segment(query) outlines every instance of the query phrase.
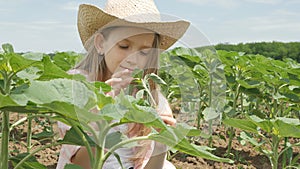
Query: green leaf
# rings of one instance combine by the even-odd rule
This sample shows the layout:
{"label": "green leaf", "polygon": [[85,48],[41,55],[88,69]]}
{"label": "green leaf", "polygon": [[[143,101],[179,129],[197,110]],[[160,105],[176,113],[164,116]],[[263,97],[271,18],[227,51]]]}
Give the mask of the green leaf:
{"label": "green leaf", "polygon": [[97,94],[97,104],[100,110],[101,109],[104,107],[104,106],[108,104],[112,104],[114,101],[114,99],[112,97],[108,96],[104,95],[106,94],[101,93],[99,94]]}
{"label": "green leaf", "polygon": [[46,108],[57,114],[59,114],[68,119],[72,119],[81,122],[79,123],[87,124],[90,122],[100,120],[101,118],[102,117],[92,112],[88,111],[89,109],[80,108],[70,103],[56,101],[46,104],[42,104],[38,106],[41,108]]}
{"label": "green leaf", "polygon": [[160,84],[167,85],[165,81],[157,75],[153,73],[152,72],[149,76],[149,78],[155,82],[155,83]]}
{"label": "green leaf", "polygon": [[210,107],[206,107],[203,111],[202,113],[204,116],[204,120],[208,121],[213,120],[219,117],[220,116],[220,112],[219,114],[215,109]]}
{"label": "green leaf", "polygon": [[71,129],[67,131],[62,141],[60,141],[64,144],[69,144],[74,145],[85,146],[83,139],[81,135],[82,133],[84,136],[87,140],[90,146],[96,146],[95,142],[80,128],[79,129],[81,133],[80,135],[73,127]]}
{"label": "green leaf", "polygon": [[167,145],[176,149],[184,153],[203,158],[216,161],[233,163],[233,161],[229,159],[223,158],[216,156],[209,152],[208,152],[206,147],[198,146],[194,144],[191,144],[181,133],[183,132],[179,130],[183,130],[182,126],[178,128],[169,128],[158,134],[153,134],[148,137],[151,139]]}
{"label": "green leaf", "polygon": [[252,121],[254,123],[263,130],[269,133],[272,132],[273,127],[273,123],[270,120],[266,119],[262,119],[255,115],[251,115],[253,116],[250,116],[250,118]]}
{"label": "green leaf", "polygon": [[125,113],[129,110],[125,107],[117,104],[108,104],[104,106],[100,111],[100,115],[106,119],[107,120],[117,120],[117,121],[121,120],[124,117]]}
{"label": "green leaf", "polygon": [[17,73],[17,76],[22,79],[27,79],[31,81],[38,78],[41,75],[39,74],[40,72],[42,70],[36,67],[29,67]]}
{"label": "green leaf", "polygon": [[22,55],[22,56],[27,59],[38,61],[42,61],[42,60],[44,56],[44,54],[42,53],[37,53],[29,52]]}
{"label": "green leaf", "polygon": [[4,43],[6,44],[2,44],[2,49],[3,49],[5,53],[9,54],[10,53],[14,53],[14,50],[12,45],[8,43]]}
{"label": "green leaf", "polygon": [[48,131],[44,129],[42,132],[35,134],[32,135],[32,138],[35,139],[39,140],[47,138],[52,139],[55,134],[52,130],[50,131]]}
{"label": "green leaf", "polygon": [[83,169],[81,166],[73,164],[66,164],[64,167],[64,169]]}
{"label": "green leaf", "polygon": [[59,53],[55,53],[55,55],[51,58],[53,58],[54,64],[55,64],[62,69],[62,70],[67,71],[74,67],[77,62],[82,56],[74,52],[57,52]]}
{"label": "green leaf", "polygon": [[237,80],[238,83],[242,86],[247,89],[259,87],[261,84],[261,82],[260,81],[252,80]]}
{"label": "green leaf", "polygon": [[274,124],[275,131],[276,129],[278,132],[278,136],[283,137],[289,137],[300,138],[300,124],[299,119],[283,118],[277,118]]}
{"label": "green leaf", "polygon": [[98,91],[107,92],[111,91],[112,87],[104,82],[96,81],[98,82],[91,82],[90,84],[95,86]]}
{"label": "green leaf", "polygon": [[105,148],[109,148],[108,149],[113,147],[113,146],[117,144],[126,138],[120,131],[115,132],[110,133],[106,136],[105,147]]}
{"label": "green leaf", "polygon": [[37,63],[38,63],[38,61],[27,59],[22,56],[18,54],[11,54],[10,61],[9,59],[9,64],[12,69],[13,72],[18,72],[23,70]]}
{"label": "green leaf", "polygon": [[2,95],[0,92],[0,109],[4,108],[5,107],[19,106],[19,104],[18,104],[11,99],[10,96],[6,95]]}
{"label": "green leaf", "polygon": [[240,119],[231,118],[227,118],[223,120],[223,123],[230,126],[241,129],[247,131],[255,133],[257,133],[257,126],[252,120]]}
{"label": "green leaf", "polygon": [[241,132],[240,134],[240,138],[242,138],[244,140],[249,142],[255,146],[259,147],[260,146],[264,143],[263,142],[259,143],[249,134],[244,132]]}
{"label": "green leaf", "polygon": [[[47,169],[47,167],[39,163],[34,156],[30,156],[20,167],[20,169]],[[13,166],[16,166],[17,164],[18,163],[30,153],[22,153],[10,158],[11,163],[12,161]]]}
{"label": "green leaf", "polygon": [[55,80],[45,81],[32,81],[30,87],[24,90],[25,91],[21,94],[12,94],[11,97],[15,102],[21,105],[26,105],[28,101],[30,101],[37,104],[41,104],[50,103],[56,101],[65,102],[70,103],[82,108],[88,104],[88,101],[92,101],[91,99],[95,97],[92,92],[93,91],[89,91],[85,85],[77,81],[66,79],[53,79]]}
{"label": "green leaf", "polygon": [[43,61],[44,69],[42,74],[39,78],[39,80],[49,80],[57,78],[65,78],[72,79],[73,76],[68,74],[66,74],[68,73],[56,65],[50,60],[49,56],[45,56],[43,59]]}

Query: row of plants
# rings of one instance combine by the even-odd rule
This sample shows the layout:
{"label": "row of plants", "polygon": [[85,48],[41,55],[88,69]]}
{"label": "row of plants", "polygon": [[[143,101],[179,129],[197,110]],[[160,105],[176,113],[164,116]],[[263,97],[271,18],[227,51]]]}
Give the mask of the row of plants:
{"label": "row of plants", "polygon": [[[177,151],[211,160],[232,163],[235,158],[231,152],[232,148],[231,144],[233,139],[240,140],[241,147],[245,144],[252,144],[255,150],[267,156],[273,169],[299,167],[299,152],[295,152],[293,148],[300,145],[300,64],[290,58],[282,61],[276,60],[259,55],[246,54],[240,52],[216,51],[212,48],[202,48],[198,50],[183,48],[176,48],[162,54],[159,76],[151,75],[142,78],[140,72],[135,72],[135,78],[140,90],[135,98],[125,92],[114,98],[109,97],[104,94],[112,89],[104,83],[98,82],[87,82],[83,76],[77,75],[70,75],[66,73],[82,56],[73,52],[65,52],[57,53],[53,56],[39,53],[30,53],[20,54],[14,53],[12,46],[8,44],[2,44],[3,51],[0,55],[0,85],[1,143],[0,168],[8,168],[8,161],[12,162],[15,168],[47,168],[34,159],[34,154],[46,148],[63,144],[83,145],[88,148],[93,168],[101,168],[108,156],[113,155],[119,160],[119,156],[113,151],[124,146],[134,146],[133,142],[144,140],[154,140],[165,144],[173,148],[173,152]],[[29,121],[36,117],[44,117],[71,125],[71,129],[62,140],[53,140],[53,142],[38,149],[32,150],[30,130],[27,136],[27,152],[10,158],[8,148],[9,134],[12,129],[25,121]],[[154,108],[150,106],[149,83],[150,79],[159,84],[164,94],[174,107],[180,107],[177,117],[179,124],[175,127],[166,126],[158,117]],[[148,136],[128,138],[121,133],[109,133],[110,128],[130,122],[142,123],[154,130]],[[228,144],[226,158],[216,157],[212,143],[215,128],[221,125],[225,126],[228,134]],[[9,124],[9,116],[13,111],[27,116],[13,124]],[[196,145],[198,138],[210,140],[208,145],[200,146]],[[95,114],[90,111],[96,104],[100,110]],[[89,124],[95,122],[100,130],[95,131]],[[96,152],[93,157],[92,148],[96,148]],[[242,130],[240,134],[236,135],[236,130]],[[160,128],[159,133],[154,128]],[[104,149],[111,150],[105,153]],[[66,167],[75,167],[70,165]]]}
{"label": "row of plants", "polygon": [[[34,154],[47,148],[64,144],[69,144],[85,146],[88,151],[92,168],[96,169],[100,169],[109,156],[114,155],[119,161],[121,167],[122,165],[119,155],[114,151],[125,146],[130,147],[136,145],[135,142],[143,140],[152,140],[163,143],[177,150],[194,156],[198,156],[208,159],[223,162],[233,162],[232,160],[212,155],[210,147],[197,145],[190,142],[189,138],[201,134],[201,130],[183,123],[178,123],[176,127],[167,126],[158,116],[154,107],[150,106],[149,81],[150,79],[158,84],[164,85],[166,83],[162,79],[154,74],[142,78],[140,72],[136,72],[136,81],[140,90],[135,97],[129,95],[124,92],[113,98],[104,94],[111,90],[111,87],[102,82],[88,82],[83,75],[71,75],[66,73],[82,56],[75,53],[58,53],[52,57],[48,55],[40,53],[31,53],[19,54],[15,53],[11,44],[2,44],[3,51],[0,54],[0,101],[1,125],[1,145],[0,168],[8,168],[10,162],[16,169],[20,168],[33,169],[47,167],[37,161]],[[43,146],[37,149],[32,149],[31,139],[33,139],[31,133],[31,120],[37,117],[41,117],[65,123],[72,127],[61,140],[54,140],[49,144]],[[27,152],[19,154],[15,156],[10,156],[8,145],[10,140],[10,133],[15,127],[23,123],[28,120],[27,148]],[[112,128],[123,124],[132,122],[143,124],[153,129],[150,135],[130,138],[120,132],[109,132]],[[25,114],[27,116],[12,124],[10,122],[10,117],[11,113]],[[67,165],[65,168],[80,167],[73,165]],[[89,124],[97,125],[97,130]]]}
{"label": "row of plants", "polygon": [[[260,55],[246,54],[242,52],[228,51],[219,50],[215,52],[209,48],[199,48],[199,53],[183,48],[177,48],[163,56],[168,58],[177,57],[188,67],[186,72],[178,70],[184,80],[184,74],[188,71],[192,72],[199,85],[200,96],[198,101],[198,118],[195,123],[198,129],[211,120],[221,119],[218,124],[225,126],[228,134],[226,156],[233,159],[236,159],[232,153],[232,144],[233,139],[239,140],[241,147],[247,143],[252,144],[255,150],[267,156],[273,169],[282,168],[296,168],[300,166],[299,162],[300,154],[292,148],[300,146],[300,75],[300,64],[291,59],[277,60]],[[178,86],[172,88],[170,93],[177,93],[180,89],[176,80],[171,78],[166,75],[167,79],[171,79],[168,83],[173,84],[170,86]],[[242,130],[240,134],[236,135],[236,130]],[[177,70],[176,66],[171,72]],[[213,99],[216,103],[212,105]]]}

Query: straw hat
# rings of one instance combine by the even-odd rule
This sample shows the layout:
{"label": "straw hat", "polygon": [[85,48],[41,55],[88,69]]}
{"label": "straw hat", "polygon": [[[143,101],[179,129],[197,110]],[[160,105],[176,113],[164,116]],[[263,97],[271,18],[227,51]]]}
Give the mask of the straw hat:
{"label": "straw hat", "polygon": [[80,37],[82,42],[86,49],[85,43],[97,30],[107,28],[105,27],[120,26],[128,26],[139,27],[151,30],[159,34],[160,34],[161,40],[160,49],[166,49],[173,45],[177,40],[183,36],[189,26],[190,23],[182,20],[178,21],[166,22],[162,22],[160,18],[160,14],[153,0],[108,0],[104,9],[100,9],[95,6],[87,4],[82,4],[79,6],[78,17],[78,22],[77,24]]}

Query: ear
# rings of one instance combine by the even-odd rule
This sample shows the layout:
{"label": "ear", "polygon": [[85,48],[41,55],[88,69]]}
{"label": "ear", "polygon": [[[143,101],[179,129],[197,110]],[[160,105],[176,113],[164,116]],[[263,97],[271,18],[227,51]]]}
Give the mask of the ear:
{"label": "ear", "polygon": [[103,55],[104,53],[103,45],[104,41],[104,37],[101,33],[97,33],[95,36],[94,40],[94,44],[98,54],[99,54]]}

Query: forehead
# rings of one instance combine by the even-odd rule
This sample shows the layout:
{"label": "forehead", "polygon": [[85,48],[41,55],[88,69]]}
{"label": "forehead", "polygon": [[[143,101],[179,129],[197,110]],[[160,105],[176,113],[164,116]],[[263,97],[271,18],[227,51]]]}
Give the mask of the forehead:
{"label": "forehead", "polygon": [[154,39],[154,33],[153,31],[141,28],[131,27],[116,27],[111,30],[108,36],[108,40],[114,43],[118,42],[125,39],[130,39],[134,41],[142,40],[145,42],[147,42],[148,41],[151,45]]}

